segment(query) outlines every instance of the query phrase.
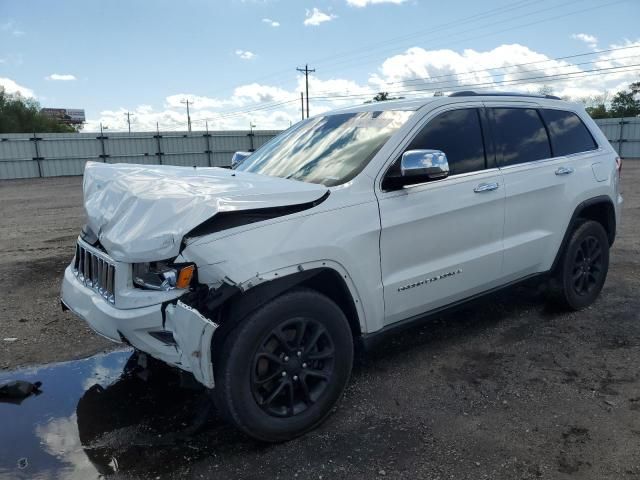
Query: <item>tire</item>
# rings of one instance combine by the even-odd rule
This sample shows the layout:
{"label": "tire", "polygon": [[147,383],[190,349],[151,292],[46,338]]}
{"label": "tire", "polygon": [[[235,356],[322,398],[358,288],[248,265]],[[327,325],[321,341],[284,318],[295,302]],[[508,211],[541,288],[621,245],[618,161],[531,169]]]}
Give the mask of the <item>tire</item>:
{"label": "tire", "polygon": [[572,233],[561,258],[557,273],[555,298],[562,307],[576,311],[584,308],[592,304],[598,296],[605,282],[609,264],[609,243],[607,233],[601,224],[595,221],[586,220],[577,227]]}
{"label": "tire", "polygon": [[342,395],[350,377],[354,352],[352,333],[347,320],[341,309],[327,297],[311,289],[295,289],[272,300],[247,316],[225,339],[220,360],[215,368],[216,382],[214,393],[217,405],[223,416],[249,435],[261,441],[278,442],[292,439],[317,427],[329,414]]}

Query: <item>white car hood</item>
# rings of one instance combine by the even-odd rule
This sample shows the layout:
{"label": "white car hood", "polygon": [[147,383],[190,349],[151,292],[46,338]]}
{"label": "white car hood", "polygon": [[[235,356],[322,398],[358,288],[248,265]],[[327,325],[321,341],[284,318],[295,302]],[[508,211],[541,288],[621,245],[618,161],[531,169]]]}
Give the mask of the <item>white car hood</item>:
{"label": "white car hood", "polygon": [[192,229],[219,212],[297,205],[312,202],[322,197],[328,190],[325,186],[268,176],[219,168],[206,168],[120,164],[111,164],[88,162],[85,168],[83,187],[88,226],[98,237],[102,245],[114,260],[128,262],[142,262],[162,260],[177,256],[183,236]]}

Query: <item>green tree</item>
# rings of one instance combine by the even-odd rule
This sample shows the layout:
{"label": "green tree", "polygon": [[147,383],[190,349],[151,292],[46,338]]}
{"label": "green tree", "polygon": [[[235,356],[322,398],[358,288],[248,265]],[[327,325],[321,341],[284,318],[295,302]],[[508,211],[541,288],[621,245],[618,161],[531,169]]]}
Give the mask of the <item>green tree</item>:
{"label": "green tree", "polygon": [[388,92],[378,92],[373,98],[372,100],[368,100],[364,102],[365,104],[390,100],[397,100],[405,98],[403,97],[390,97]]}
{"label": "green tree", "polygon": [[373,97],[373,101],[376,102],[385,101],[389,100],[389,96],[388,92],[379,92]]}
{"label": "green tree", "polygon": [[539,95],[554,95],[554,91],[552,86],[544,84],[543,85],[539,87],[536,93]]}
{"label": "green tree", "polygon": [[585,109],[590,116],[594,119],[608,118],[610,116],[608,110],[607,112],[606,107],[603,103],[598,105],[585,107]]}
{"label": "green tree", "polygon": [[61,123],[40,113],[40,106],[37,101],[30,99],[26,99],[20,95],[15,95],[7,94],[4,89],[0,88],[0,133],[21,133],[74,132],[76,131],[72,126]]}
{"label": "green tree", "polygon": [[595,119],[608,118],[611,116],[609,111],[607,109],[607,105],[609,102],[609,92],[605,90],[601,95],[596,95],[583,98],[581,100],[585,105],[585,109],[590,116]]}
{"label": "green tree", "polygon": [[610,113],[612,117],[631,117],[640,115],[640,101],[635,99],[633,91],[620,91],[614,96],[611,103]]}

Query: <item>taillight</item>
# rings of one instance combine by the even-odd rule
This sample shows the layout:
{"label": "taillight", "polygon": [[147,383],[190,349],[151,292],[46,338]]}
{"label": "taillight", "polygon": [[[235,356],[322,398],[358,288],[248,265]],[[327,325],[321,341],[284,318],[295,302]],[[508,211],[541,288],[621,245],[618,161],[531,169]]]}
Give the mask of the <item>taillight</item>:
{"label": "taillight", "polygon": [[617,169],[619,180],[621,177],[622,164],[622,160],[620,157],[616,157],[615,161],[616,163],[616,171]]}

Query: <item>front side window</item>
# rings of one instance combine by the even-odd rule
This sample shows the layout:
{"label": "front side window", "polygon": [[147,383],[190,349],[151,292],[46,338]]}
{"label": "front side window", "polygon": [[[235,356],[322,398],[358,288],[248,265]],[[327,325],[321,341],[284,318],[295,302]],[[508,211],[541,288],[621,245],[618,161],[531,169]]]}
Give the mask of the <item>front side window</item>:
{"label": "front side window", "polygon": [[421,149],[433,149],[440,150],[446,154],[449,165],[451,175],[476,171],[485,169],[486,159],[482,132],[478,110],[474,108],[446,111],[432,119],[416,136],[406,150]]}
{"label": "front side window", "polygon": [[548,109],[541,109],[540,112],[547,126],[549,133],[554,156],[560,156],[589,151],[594,150],[598,148],[592,136],[578,115],[572,112]]}
{"label": "front side window", "polygon": [[302,122],[273,139],[236,166],[236,170],[286,178],[331,186],[339,185],[352,179],[360,172],[387,141],[412,115],[414,111],[370,111],[368,112],[340,113],[310,119]]}
{"label": "front side window", "polygon": [[536,109],[512,108],[493,108],[494,125],[496,148],[501,155],[501,166],[507,166],[539,160],[552,157],[549,140],[543,123]]}

